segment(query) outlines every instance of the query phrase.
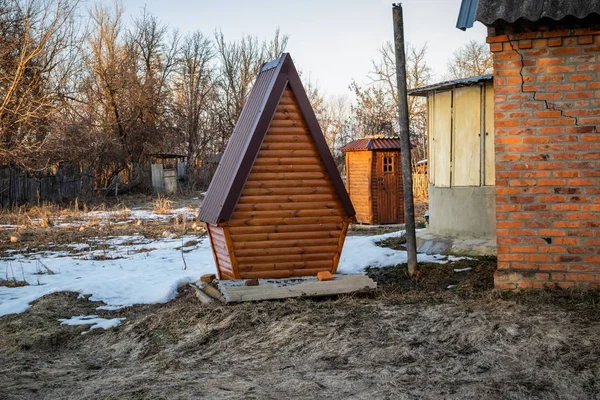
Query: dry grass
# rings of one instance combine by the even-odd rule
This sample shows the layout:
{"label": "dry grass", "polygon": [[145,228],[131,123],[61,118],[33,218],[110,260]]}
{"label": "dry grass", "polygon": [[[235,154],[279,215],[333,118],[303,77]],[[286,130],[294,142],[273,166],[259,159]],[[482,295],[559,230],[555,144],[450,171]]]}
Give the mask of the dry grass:
{"label": "dry grass", "polygon": [[[600,392],[600,317],[595,307],[583,301],[569,307],[541,304],[530,305],[496,298],[475,301],[447,298],[444,302],[398,301],[399,297],[386,297],[381,293],[372,298],[347,296],[336,300],[296,300],[229,305],[201,305],[190,290],[185,288],[176,300],[164,305],[134,307],[114,312],[96,311],[97,304],[77,298],[76,294],[57,293],[41,299],[24,315],[0,318],[0,374],[5,382],[0,388],[0,398],[78,399],[83,398],[132,399],[211,398],[369,399],[373,398],[418,399],[592,399]],[[59,326],[57,319],[92,313],[107,317],[128,317],[124,325],[109,331],[95,331],[83,336],[79,334],[85,327]]]}
{"label": "dry grass", "polygon": [[12,256],[6,251],[18,249],[20,254],[47,250],[58,251],[68,251],[74,253],[79,251],[66,245],[78,243],[85,243],[90,244],[90,250],[95,250],[100,244],[89,240],[95,238],[108,238],[114,236],[129,236],[140,235],[153,240],[157,240],[163,238],[166,231],[170,236],[177,237],[186,234],[182,226],[168,221],[146,221],[142,224],[116,224],[109,221],[95,223],[91,222],[82,229],[77,227],[25,228],[19,230],[19,240],[16,244],[9,241],[14,232],[9,230],[0,230],[0,256],[5,257]]}
{"label": "dry grass", "polygon": [[155,213],[160,214],[166,215],[167,214],[171,214],[173,208],[172,207],[172,201],[164,196],[159,195],[156,199],[153,204],[153,209]]}
{"label": "dry grass", "polygon": [[[381,286],[373,293],[318,300],[305,299],[231,305],[201,305],[189,288],[183,287],[177,300],[161,305],[141,305],[116,311],[96,310],[99,304],[78,297],[78,293],[54,293],[36,301],[27,313],[0,317],[0,399],[70,399],[91,398],[114,399],[230,398],[429,399],[595,399],[600,391],[600,292],[549,291],[525,293],[504,293],[491,290],[494,259],[479,259],[445,265],[421,264],[417,277],[409,278],[403,265],[368,272]],[[12,231],[0,231],[0,252],[16,246],[29,248],[84,242],[95,236],[140,234],[148,238],[161,238],[165,231],[181,232],[189,226],[186,219],[166,221],[148,221],[141,224],[91,224],[83,230],[32,226],[20,228],[18,245],[8,243]],[[59,326],[58,318],[92,314],[108,318],[127,317],[123,326],[107,331],[98,330],[82,336],[85,326]],[[39,265],[39,273],[53,273],[51,266]],[[18,269],[5,280],[18,281]],[[180,250],[197,245],[192,241],[186,241]],[[468,267],[472,270],[458,273],[453,269]],[[400,245],[399,240],[385,243],[389,246]]]}
{"label": "dry grass", "polygon": [[429,186],[427,174],[413,172],[412,176],[413,182],[413,195],[416,200],[423,201],[427,202],[428,196],[428,186]]}
{"label": "dry grass", "polygon": [[8,287],[11,288],[27,286],[29,285],[26,281],[22,280],[12,279],[4,279],[0,278],[0,286]]}
{"label": "dry grass", "polygon": [[[132,221],[130,205],[150,210],[156,204],[150,196],[130,196],[118,201],[114,200],[90,204],[76,199],[72,204],[61,206],[47,203],[28,207],[24,206],[11,209],[0,209],[0,224],[12,225],[15,227],[0,229],[0,256],[9,257],[8,250],[18,250],[22,254],[47,250],[76,252],[78,251],[65,245],[77,243],[88,243],[90,238],[107,238],[113,236],[141,235],[151,239],[159,239],[166,235],[174,237],[178,237],[192,231],[202,234],[203,228],[183,214],[162,220]],[[177,205],[193,205],[189,198],[176,198]],[[162,207],[165,212],[173,203],[168,199],[161,198]],[[90,216],[90,211],[107,213],[101,216]],[[97,249],[91,242],[91,250]]]}

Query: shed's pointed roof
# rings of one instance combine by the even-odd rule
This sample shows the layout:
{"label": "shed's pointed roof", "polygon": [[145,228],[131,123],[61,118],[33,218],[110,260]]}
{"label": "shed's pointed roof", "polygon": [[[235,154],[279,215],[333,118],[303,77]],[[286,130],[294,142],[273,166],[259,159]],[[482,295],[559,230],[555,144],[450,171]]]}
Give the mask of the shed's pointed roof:
{"label": "shed's pointed roof", "polygon": [[354,216],[355,212],[323,135],[315,115],[289,53],[283,53],[279,58],[264,64],[242,111],[209,187],[199,213],[199,219],[211,224],[216,224],[230,219],[252,168],[284,90],[289,85],[297,101],[309,131],[315,143],[317,150],[348,216]]}

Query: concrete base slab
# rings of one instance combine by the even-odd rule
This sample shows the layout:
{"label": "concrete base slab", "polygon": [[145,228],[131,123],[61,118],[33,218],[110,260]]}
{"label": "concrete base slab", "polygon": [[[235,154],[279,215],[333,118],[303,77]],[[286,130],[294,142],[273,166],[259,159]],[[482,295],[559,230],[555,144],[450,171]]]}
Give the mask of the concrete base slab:
{"label": "concrete base slab", "polygon": [[496,239],[466,239],[446,237],[433,234],[425,229],[416,231],[417,239],[417,250],[419,253],[434,254],[447,254],[471,256],[497,256],[497,248]]}
{"label": "concrete base slab", "polygon": [[245,286],[245,280],[222,280],[218,282],[218,288],[228,303],[233,302],[255,301],[279,299],[298,297],[311,297],[328,296],[370,290],[377,288],[377,283],[365,275],[347,275],[335,274],[332,280],[320,281],[315,277],[305,277],[274,279],[258,279],[258,285],[254,286]]}

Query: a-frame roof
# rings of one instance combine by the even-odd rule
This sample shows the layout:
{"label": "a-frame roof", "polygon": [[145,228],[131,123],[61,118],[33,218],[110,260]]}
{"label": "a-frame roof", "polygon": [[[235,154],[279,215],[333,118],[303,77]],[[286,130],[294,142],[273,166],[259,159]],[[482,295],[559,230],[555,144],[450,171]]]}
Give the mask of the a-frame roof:
{"label": "a-frame roof", "polygon": [[261,146],[284,90],[289,85],[296,99],[325,168],[329,175],[347,215],[354,216],[355,212],[323,135],[315,115],[289,53],[283,53],[279,58],[264,64],[246,102],[209,187],[199,213],[199,220],[212,224],[228,221],[231,217]]}

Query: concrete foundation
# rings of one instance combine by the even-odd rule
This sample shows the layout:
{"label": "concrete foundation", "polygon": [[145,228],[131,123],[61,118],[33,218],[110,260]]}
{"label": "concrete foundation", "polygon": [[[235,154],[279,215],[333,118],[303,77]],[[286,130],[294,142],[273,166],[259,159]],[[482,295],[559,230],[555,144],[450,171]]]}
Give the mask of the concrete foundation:
{"label": "concrete foundation", "polygon": [[496,239],[496,213],[495,186],[473,187],[458,187],[444,188],[429,186],[429,222],[428,233],[435,235],[457,239],[479,239],[483,240]]}
{"label": "concrete foundation", "polygon": [[449,254],[479,256],[497,254],[496,231],[495,187],[462,187],[442,188],[429,186],[429,226],[424,230],[417,231],[417,252],[431,254]]}
{"label": "concrete foundation", "polygon": [[434,254],[448,254],[470,256],[497,256],[496,238],[480,238],[482,239],[448,237],[440,236],[430,233],[425,229],[416,231],[417,239],[417,250],[419,253]]}

